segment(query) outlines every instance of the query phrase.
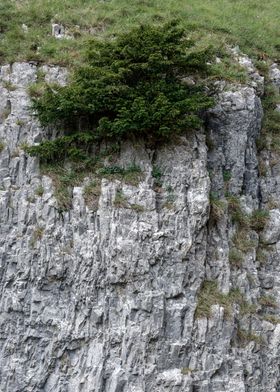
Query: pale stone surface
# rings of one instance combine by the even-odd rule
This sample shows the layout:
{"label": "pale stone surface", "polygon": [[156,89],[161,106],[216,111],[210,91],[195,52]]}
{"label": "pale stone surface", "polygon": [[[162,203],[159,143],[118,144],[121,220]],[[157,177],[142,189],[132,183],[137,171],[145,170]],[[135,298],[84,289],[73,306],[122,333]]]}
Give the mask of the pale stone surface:
{"label": "pale stone surface", "polygon": [[[17,89],[10,91],[1,86],[0,112],[10,107],[9,114],[0,121],[0,138],[6,145],[0,156],[0,390],[11,392],[67,392],[184,392],[279,392],[279,326],[264,318],[270,315],[279,316],[279,308],[261,309],[257,302],[262,295],[273,295],[280,304],[279,242],[270,246],[266,263],[261,264],[256,258],[258,234],[251,232],[255,245],[245,256],[241,269],[229,264],[228,255],[235,229],[226,213],[217,224],[209,220],[209,191],[223,197],[225,192],[242,197],[242,203],[248,211],[266,205],[268,194],[280,195],[279,181],[272,176],[259,181],[255,141],[260,131],[262,112],[260,100],[253,87],[232,86],[220,92],[217,107],[208,114],[207,131],[212,140],[212,148],[207,151],[204,131],[184,136],[179,143],[151,151],[140,142],[137,146],[123,144],[118,164],[127,165],[133,162],[141,166],[145,176],[137,187],[103,178],[97,212],[90,211],[84,202],[82,185],[74,188],[71,211],[63,213],[58,211],[51,179],[40,174],[38,161],[26,155],[21,148],[22,143],[37,143],[47,135],[31,112],[26,87],[37,78],[37,69],[33,64],[17,64],[1,67],[0,80],[12,82]],[[226,318],[223,304],[213,304],[211,318],[194,319],[198,293],[202,281],[217,279],[221,291],[227,294],[231,288],[239,288],[249,303],[257,306],[258,312],[242,315],[238,306],[234,306],[232,317]],[[43,66],[47,81],[66,84],[67,72],[60,68]],[[121,189],[129,204],[141,204],[143,211],[114,207],[114,196]],[[152,175],[153,166],[159,167],[162,173],[162,192],[156,192]],[[263,343],[253,338],[241,343],[237,337],[238,329],[262,337]],[[171,188],[174,196],[173,204],[168,209],[166,203]],[[32,241],[37,228],[42,228],[42,237]],[[44,189],[42,197],[35,194],[40,183]],[[231,174],[225,184],[225,171]],[[273,209],[271,216],[280,212]]]}

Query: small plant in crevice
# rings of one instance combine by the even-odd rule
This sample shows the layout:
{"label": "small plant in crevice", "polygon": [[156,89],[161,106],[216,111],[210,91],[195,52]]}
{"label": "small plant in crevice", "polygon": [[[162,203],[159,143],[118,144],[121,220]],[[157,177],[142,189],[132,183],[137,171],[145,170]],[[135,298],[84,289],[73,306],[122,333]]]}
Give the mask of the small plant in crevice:
{"label": "small plant in crevice", "polygon": [[229,263],[233,266],[238,267],[236,268],[241,268],[242,265],[244,261],[244,257],[242,253],[239,249],[235,248],[233,248],[229,250]]}
{"label": "small plant in crevice", "polygon": [[42,239],[44,232],[44,228],[42,226],[38,226],[34,229],[30,242],[30,246],[33,248],[36,244],[36,243]]}
{"label": "small plant in crevice", "polygon": [[17,119],[16,121],[16,125],[18,125],[20,127],[24,125],[25,125],[25,121],[20,119]]}
{"label": "small plant in crevice", "polygon": [[39,68],[36,73],[37,80],[36,78],[37,83],[39,82],[43,82],[45,81],[46,73],[44,70]]}
{"label": "small plant in crevice", "polygon": [[171,210],[175,207],[175,203],[176,197],[174,193],[173,189],[169,184],[165,189],[167,193],[167,195],[165,195],[165,200],[162,207],[167,209]]}
{"label": "small plant in crevice", "polygon": [[145,209],[142,205],[136,204],[129,204],[129,208],[137,212],[138,213],[144,212],[145,210]]}
{"label": "small plant in crevice", "polygon": [[57,202],[58,210],[60,212],[69,210],[72,206],[72,193],[73,187],[79,185],[87,173],[87,171],[84,171],[82,167],[76,166],[65,167],[61,165],[45,164],[41,166],[42,173],[48,176],[52,179],[54,187],[54,196]]}
{"label": "small plant in crevice", "polygon": [[249,234],[247,230],[238,230],[233,236],[231,239],[232,243],[234,244],[236,248],[245,253],[251,251],[257,245],[255,241],[251,239]]}
{"label": "small plant in crevice", "polygon": [[264,345],[264,339],[261,335],[257,335],[257,334],[251,331],[246,330],[239,328],[237,330],[236,336],[238,345],[240,345],[243,347],[245,347],[248,343],[252,341],[260,345]]}
{"label": "small plant in crevice", "polygon": [[113,179],[118,179],[125,182],[126,183],[135,186],[137,186],[139,183],[143,178],[143,173],[141,169],[138,165],[134,164],[133,164],[126,167],[116,166],[105,166],[99,169],[97,172],[98,175],[112,180]]}
{"label": "small plant in crevice", "polygon": [[211,317],[212,314],[211,307],[216,304],[223,305],[224,309],[225,318],[229,318],[231,315],[231,301],[229,298],[229,296],[224,294],[219,291],[217,282],[213,281],[207,281],[207,280],[202,283],[200,290],[198,294],[198,298],[197,305],[195,313],[195,318]]}
{"label": "small plant in crevice", "polygon": [[117,190],[115,196],[114,202],[114,206],[118,208],[129,208],[128,202],[127,199],[124,194],[122,190]]}
{"label": "small plant in crevice", "polygon": [[231,172],[230,170],[224,170],[223,173],[223,179],[225,183],[228,183],[232,177]]}
{"label": "small plant in crevice", "polygon": [[46,90],[46,86],[45,82],[37,82],[30,84],[28,90],[29,96],[34,99],[38,99],[43,96]]}
{"label": "small plant in crevice", "polygon": [[7,107],[3,109],[1,114],[0,116],[0,120],[5,121],[9,116],[11,112],[10,108],[8,107]]}
{"label": "small plant in crevice", "polygon": [[181,369],[181,374],[184,375],[190,375],[194,370],[188,367],[184,367],[182,368]]}
{"label": "small plant in crevice", "polygon": [[13,82],[9,81],[3,81],[2,83],[4,88],[5,88],[9,91],[14,91],[16,90],[16,86],[11,83]]}
{"label": "small plant in crevice", "polygon": [[4,150],[6,145],[5,144],[1,139],[0,141],[0,153]]}
{"label": "small plant in crevice", "polygon": [[154,183],[155,187],[161,188],[163,183],[162,178],[163,175],[161,170],[159,166],[154,165],[152,169],[152,176],[154,179]]}
{"label": "small plant in crevice", "polygon": [[250,224],[249,216],[242,210],[240,200],[237,196],[232,195],[228,195],[227,197],[228,205],[228,211],[232,219],[233,223],[237,224],[239,229],[248,229]]}
{"label": "small plant in crevice", "polygon": [[101,193],[101,188],[100,181],[95,180],[91,180],[88,184],[84,186],[83,195],[86,205],[93,211],[97,211],[98,207],[99,200]]}
{"label": "small plant in crevice", "polygon": [[264,111],[264,116],[262,126],[261,134],[258,140],[257,146],[259,151],[264,149],[268,149],[272,151],[278,155],[280,152],[280,139],[279,135],[280,131],[280,113],[277,108],[280,104],[280,94],[278,89],[270,82],[266,82],[265,87],[264,94],[262,98],[262,104]]}
{"label": "small plant in crevice", "polygon": [[264,295],[259,298],[259,303],[264,307],[278,308],[278,304],[276,300],[273,296],[268,295]]}
{"label": "small plant in crevice", "polygon": [[280,324],[280,317],[278,317],[274,315],[266,315],[262,317],[262,319],[271,323],[275,325]]}
{"label": "small plant in crevice", "polygon": [[268,252],[263,249],[259,246],[256,252],[256,262],[257,260],[260,264],[261,265],[265,264],[268,260],[269,255]]}
{"label": "small plant in crevice", "polygon": [[205,142],[207,147],[209,151],[212,151],[214,149],[215,145],[215,143],[212,137],[211,136],[210,132],[207,132],[205,138]]}
{"label": "small plant in crevice", "polygon": [[44,193],[44,187],[41,185],[39,185],[35,190],[35,194],[40,197],[42,197]]}
{"label": "small plant in crevice", "polygon": [[266,163],[263,159],[259,158],[258,161],[258,166],[259,176],[262,177],[266,177],[268,173],[268,169],[269,169],[266,164]]}
{"label": "small plant in crevice", "polygon": [[201,286],[200,290],[198,294],[198,300],[195,315],[196,318],[211,317],[211,307],[216,304],[223,306],[224,310],[224,315],[226,319],[227,319],[233,316],[233,305],[238,305],[239,309],[239,313],[242,318],[245,315],[249,315],[253,314],[257,311],[256,306],[247,302],[244,296],[238,288],[231,289],[228,294],[224,294],[219,291],[217,281],[204,281]]}
{"label": "small plant in crevice", "polygon": [[210,216],[213,220],[216,223],[222,220],[226,213],[227,207],[225,200],[222,200],[212,193],[210,195]]}
{"label": "small plant in crevice", "polygon": [[260,74],[266,78],[268,78],[269,74],[269,65],[267,61],[262,60],[258,60],[254,62],[254,64]]}
{"label": "small plant in crevice", "polygon": [[250,225],[253,230],[258,231],[262,231],[266,225],[269,219],[269,211],[265,210],[255,210],[252,214],[250,218]]}

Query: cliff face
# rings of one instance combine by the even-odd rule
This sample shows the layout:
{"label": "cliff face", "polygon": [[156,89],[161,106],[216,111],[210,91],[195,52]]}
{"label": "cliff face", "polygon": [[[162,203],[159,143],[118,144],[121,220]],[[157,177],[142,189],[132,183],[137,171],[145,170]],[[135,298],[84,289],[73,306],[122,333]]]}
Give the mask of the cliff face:
{"label": "cliff face", "polygon": [[[73,188],[72,207],[68,212],[60,212],[54,195],[55,189],[51,178],[41,175],[38,160],[25,155],[22,144],[38,142],[47,135],[30,111],[27,86],[36,80],[37,68],[33,64],[19,63],[1,68],[0,135],[3,146],[0,156],[0,342],[0,390],[10,392],[28,391],[85,392],[148,392],[152,391],[217,392],[279,392],[280,324],[278,320],[280,300],[280,205],[280,163],[271,151],[263,151],[261,159],[267,170],[265,178],[259,176],[256,142],[261,130],[262,109],[259,95],[262,89],[262,80],[245,61],[252,78],[250,87],[219,85],[218,104],[208,115],[207,130],[191,134],[172,145],[152,151],[140,143],[123,145],[117,163],[121,166],[134,162],[143,170],[143,177],[138,185],[130,185],[118,179],[102,179],[97,211],[86,206],[82,184]],[[270,209],[269,219],[263,231],[257,232],[251,228],[241,229],[231,216],[230,207],[237,199],[245,216],[260,208]],[[66,71],[55,67],[44,67],[47,79],[65,83]],[[152,174],[156,167],[161,174],[160,184],[156,184]],[[279,72],[273,67],[273,82],[280,84]],[[122,202],[116,203],[116,196],[121,194]]]}

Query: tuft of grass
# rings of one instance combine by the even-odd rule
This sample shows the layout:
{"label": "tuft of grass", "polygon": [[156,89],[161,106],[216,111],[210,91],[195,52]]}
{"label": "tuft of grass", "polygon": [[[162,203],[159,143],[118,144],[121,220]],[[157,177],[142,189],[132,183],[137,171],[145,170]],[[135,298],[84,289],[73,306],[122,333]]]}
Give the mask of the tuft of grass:
{"label": "tuft of grass", "polygon": [[93,211],[97,211],[98,207],[99,200],[101,193],[101,186],[99,181],[93,180],[91,182],[84,187],[83,195],[85,200],[86,205]]}
{"label": "tuft of grass", "polygon": [[34,229],[30,242],[30,246],[33,248],[36,244],[36,243],[42,239],[44,232],[44,228],[40,226],[38,226]]}
{"label": "tuft of grass", "polygon": [[257,309],[255,305],[248,303],[245,299],[243,295],[238,288],[231,290],[228,294],[224,294],[219,291],[218,288],[217,282],[213,281],[204,281],[200,289],[198,296],[197,309],[196,307],[195,317],[198,318],[207,317],[207,318],[211,317],[211,307],[216,304],[219,304],[224,307],[224,312],[226,320],[231,317],[233,312],[233,305],[235,304],[239,306],[240,312],[240,316],[249,315],[256,313]]}
{"label": "tuft of grass", "polygon": [[4,109],[3,110],[0,117],[1,120],[4,121],[7,119],[11,112],[10,108],[7,107]]}
{"label": "tuft of grass", "polygon": [[143,175],[142,171],[140,167],[134,164],[131,165],[125,168],[120,166],[105,166],[102,168],[98,170],[98,174],[102,177],[105,177],[112,180],[114,179],[118,179],[123,181],[128,184],[132,185],[137,186],[142,179],[143,179]]}
{"label": "tuft of grass", "polygon": [[268,221],[269,217],[269,211],[263,210],[257,210],[253,212],[250,219],[250,224],[252,229],[256,231],[262,231],[266,225]]}
{"label": "tuft of grass", "polygon": [[232,195],[228,195],[230,196],[227,196],[228,206],[228,211],[231,216],[233,223],[238,224],[239,228],[246,229],[249,227],[249,218],[247,214],[243,212],[241,207],[240,200],[238,197]]}
{"label": "tuft of grass", "polygon": [[154,186],[157,187],[161,188],[163,183],[162,181],[162,177],[163,175],[161,170],[159,166],[154,165],[152,169],[152,176],[154,179]]}
{"label": "tuft of grass", "polygon": [[28,89],[28,94],[29,92],[30,97],[35,98],[37,98],[42,97],[46,89],[46,84],[43,82],[36,82],[31,84]]}
{"label": "tuft of grass", "polygon": [[5,146],[5,144],[1,139],[0,141],[0,153],[4,150]]}
{"label": "tuft of grass", "polygon": [[236,248],[245,253],[250,251],[256,246],[255,242],[251,240],[247,231],[245,230],[239,230],[233,235],[232,240],[232,241]]}
{"label": "tuft of grass", "polygon": [[183,367],[182,369],[181,367],[181,374],[184,375],[188,375],[192,373],[193,371],[193,369],[187,367]]}
{"label": "tuft of grass", "polygon": [[121,190],[117,190],[114,201],[114,206],[118,208],[128,208],[128,204],[127,199]]}
{"label": "tuft of grass", "polygon": [[263,317],[263,320],[267,321],[275,325],[280,324],[280,318],[276,316],[272,315],[267,315]]}
{"label": "tuft of grass", "polygon": [[16,121],[16,125],[21,126],[25,125],[25,121],[20,119],[17,119]]}
{"label": "tuft of grass", "polygon": [[56,199],[58,207],[58,211],[61,212],[71,209],[72,205],[72,193],[73,187],[79,185],[87,173],[83,168],[78,165],[66,168],[58,164],[56,165],[45,164],[41,166],[42,173],[48,176],[52,179],[54,187],[54,195]]}
{"label": "tuft of grass", "polygon": [[244,257],[241,251],[235,248],[231,248],[229,252],[229,263],[233,266],[238,267],[236,268],[241,268],[242,265],[244,261]]}
{"label": "tuft of grass", "polygon": [[239,344],[243,345],[241,346],[246,346],[246,344],[252,341],[253,341],[257,344],[262,345],[264,344],[264,340],[262,336],[256,334],[250,331],[247,331],[243,329],[238,328],[237,333],[237,337]]}
{"label": "tuft of grass", "polygon": [[226,202],[216,197],[214,196],[216,195],[211,194],[210,197],[210,215],[214,222],[218,223],[218,222],[222,220],[225,215],[227,207]]}
{"label": "tuft of grass", "polygon": [[268,259],[268,255],[266,251],[259,247],[258,248],[256,254],[256,259],[261,265],[266,263]]}
{"label": "tuft of grass", "polygon": [[206,317],[208,318],[212,316],[211,308],[213,305],[218,304],[223,305],[224,309],[225,318],[229,318],[231,315],[232,309],[231,307],[232,303],[229,295],[225,295],[218,290],[217,282],[213,281],[207,281],[207,280],[203,282],[198,295],[198,300],[195,315],[196,318],[201,318]]}
{"label": "tuft of grass", "polygon": [[231,177],[231,172],[228,170],[224,170],[223,173],[223,179],[225,183],[228,183],[230,181]]}
{"label": "tuft of grass", "polygon": [[260,305],[264,306],[265,307],[278,308],[278,305],[276,299],[272,296],[261,296],[259,300]]}
{"label": "tuft of grass", "polygon": [[41,185],[40,185],[36,188],[35,193],[37,196],[42,197],[44,193],[44,187]]}
{"label": "tuft of grass", "polygon": [[144,210],[146,209],[142,206],[138,204],[130,204],[129,207],[133,210],[139,213],[146,211]]}
{"label": "tuft of grass", "polygon": [[16,86],[11,83],[13,82],[9,81],[3,81],[2,83],[4,88],[5,88],[9,91],[14,91],[16,90]]}

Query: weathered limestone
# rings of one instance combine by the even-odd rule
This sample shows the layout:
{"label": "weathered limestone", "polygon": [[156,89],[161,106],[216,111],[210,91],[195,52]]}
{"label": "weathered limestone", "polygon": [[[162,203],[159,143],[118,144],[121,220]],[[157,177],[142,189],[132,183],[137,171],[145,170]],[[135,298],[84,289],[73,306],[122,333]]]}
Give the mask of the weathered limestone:
{"label": "weathered limestone", "polygon": [[[232,86],[221,89],[217,106],[209,113],[206,132],[211,141],[211,146],[206,146],[205,131],[183,137],[179,143],[161,148],[156,152],[147,149],[142,142],[135,146],[124,143],[117,164],[128,165],[133,161],[142,168],[144,175],[139,185],[135,186],[103,178],[97,212],[93,212],[85,204],[82,185],[74,188],[71,211],[62,213],[58,210],[51,178],[41,176],[37,159],[26,156],[21,147],[23,143],[36,143],[46,137],[47,130],[43,130],[31,111],[27,88],[37,78],[37,67],[31,64],[19,63],[0,68],[0,138],[6,145],[0,155],[0,390],[11,392],[67,392],[164,392],[279,392],[280,325],[265,316],[280,314],[277,308],[262,309],[258,298],[272,294],[280,305],[279,229],[276,225],[280,210],[274,207],[270,212],[271,219],[262,235],[269,244],[266,263],[261,263],[256,254],[260,249],[259,234],[250,232],[255,245],[244,256],[242,265],[239,269],[229,264],[229,251],[236,228],[225,213],[217,223],[209,220],[211,193],[223,198],[227,192],[240,198],[244,209],[249,212],[261,206],[268,207],[268,194],[279,194],[278,177],[271,176],[260,181],[255,141],[260,132],[262,112],[258,89],[251,87]],[[225,317],[225,308],[220,302],[212,306],[212,317],[196,319],[195,314],[201,283],[206,280],[216,280],[225,296],[234,288],[238,288],[249,304],[256,306],[255,312],[242,314],[239,305],[233,305],[231,317]],[[61,68],[43,66],[47,80],[66,84],[67,72]],[[140,205],[141,209],[115,207],[114,202],[116,192],[121,190],[129,205]],[[152,171],[156,165],[162,173],[162,189],[155,189]],[[36,194],[39,184],[45,190],[41,196]],[[9,91],[5,82],[11,82],[15,88]],[[246,331],[246,337],[240,338],[240,331]]]}

